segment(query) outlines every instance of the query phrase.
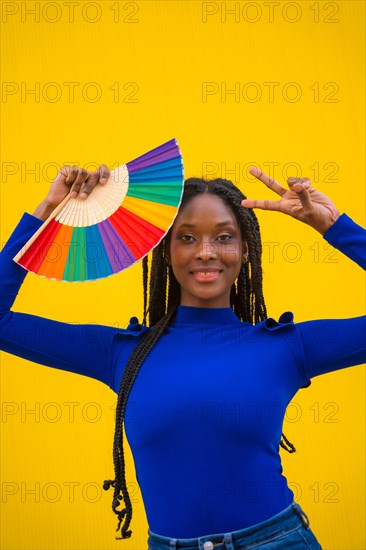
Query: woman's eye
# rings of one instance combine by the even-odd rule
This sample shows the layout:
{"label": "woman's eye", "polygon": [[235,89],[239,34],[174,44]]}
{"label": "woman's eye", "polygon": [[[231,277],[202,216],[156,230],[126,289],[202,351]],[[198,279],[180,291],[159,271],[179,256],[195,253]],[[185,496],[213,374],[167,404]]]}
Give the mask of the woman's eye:
{"label": "woman's eye", "polygon": [[232,238],[231,235],[221,235],[217,238],[223,242],[227,242],[228,241]]}
{"label": "woman's eye", "polygon": [[[192,239],[194,238],[190,235],[181,235],[180,238],[184,242],[193,242],[188,239]],[[221,238],[224,242],[232,238],[232,236],[227,234],[223,235],[221,235],[217,238],[221,240]]]}

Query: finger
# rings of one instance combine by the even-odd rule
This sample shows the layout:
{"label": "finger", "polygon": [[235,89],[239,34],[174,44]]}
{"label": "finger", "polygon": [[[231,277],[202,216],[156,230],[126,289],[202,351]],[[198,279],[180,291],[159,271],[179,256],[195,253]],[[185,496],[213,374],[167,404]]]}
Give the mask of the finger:
{"label": "finger", "polygon": [[68,174],[66,180],[67,183],[72,184],[75,180],[77,177],[79,171],[79,167],[74,165],[72,166],[65,166],[61,169],[63,170],[65,168]]}
{"label": "finger", "polygon": [[277,211],[281,211],[281,200],[275,201],[264,200],[244,199],[241,203],[243,207],[250,208],[257,208],[265,210]]}
{"label": "finger", "polygon": [[267,187],[271,189],[278,194],[282,196],[286,191],[279,182],[272,178],[271,178],[257,167],[251,166],[248,171],[258,179],[264,183]]}
{"label": "finger", "polygon": [[89,173],[89,175],[83,186],[79,195],[79,199],[85,200],[91,193],[97,184],[99,180],[99,170],[96,170],[96,171]]}
{"label": "finger", "polygon": [[68,179],[71,166],[63,165],[56,177],[57,180],[64,179],[64,182],[68,182]]}
{"label": "finger", "polygon": [[291,177],[287,179],[288,184],[290,188],[291,189],[292,189],[294,184],[298,183],[302,185],[303,185],[303,187],[307,189],[311,186],[311,182],[310,178],[306,177],[302,178],[295,177]]}
{"label": "finger", "polygon": [[292,187],[297,194],[303,208],[304,212],[310,211],[312,208],[312,203],[309,192],[308,191],[303,185],[303,184],[296,182],[298,183],[294,183],[293,187]]}
{"label": "finger", "polygon": [[99,172],[99,181],[101,184],[105,184],[108,180],[110,176],[110,172],[108,168],[105,164],[103,164],[98,167]]}
{"label": "finger", "polygon": [[76,176],[78,168],[77,166],[72,166],[66,165],[61,168],[61,169],[59,173],[63,177],[65,177],[65,182],[69,184],[73,182]]}
{"label": "finger", "polygon": [[74,198],[78,195],[83,184],[87,178],[88,176],[88,171],[83,168],[79,168],[74,166],[72,172],[72,173],[69,178],[70,182],[73,182],[72,185],[70,192],[71,192],[71,196]]}

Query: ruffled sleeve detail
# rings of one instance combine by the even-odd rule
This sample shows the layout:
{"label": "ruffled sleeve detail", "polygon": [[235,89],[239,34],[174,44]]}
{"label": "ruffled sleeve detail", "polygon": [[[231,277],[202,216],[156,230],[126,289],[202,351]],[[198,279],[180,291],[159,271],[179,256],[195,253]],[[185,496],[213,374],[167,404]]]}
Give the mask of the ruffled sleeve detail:
{"label": "ruffled sleeve detail", "polygon": [[281,314],[278,321],[272,318],[268,318],[266,319],[262,322],[265,329],[270,330],[270,331],[277,330],[290,325],[294,325],[293,318],[294,320],[294,314],[290,311],[288,311]]}
{"label": "ruffled sleeve detail", "polygon": [[142,324],[140,324],[137,317],[131,317],[130,320],[129,324],[126,329],[120,329],[116,332],[116,336],[124,337],[127,335],[136,336],[134,337],[139,336],[147,331],[152,330],[148,327]]}
{"label": "ruffled sleeve detail", "polygon": [[128,331],[137,332],[141,330],[142,326],[139,322],[137,317],[134,316],[130,318],[130,322],[127,329]]}

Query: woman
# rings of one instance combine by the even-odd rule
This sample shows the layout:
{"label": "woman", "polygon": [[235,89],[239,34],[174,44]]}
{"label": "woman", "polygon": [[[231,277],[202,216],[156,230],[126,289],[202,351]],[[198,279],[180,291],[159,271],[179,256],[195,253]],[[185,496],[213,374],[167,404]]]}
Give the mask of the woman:
{"label": "woman", "polygon": [[[310,528],[309,521],[282,474],[279,445],[290,452],[296,450],[281,431],[287,405],[298,390],[310,385],[311,377],[366,362],[365,316],[348,319],[311,321],[294,324],[292,312],[283,312],[278,322],[268,317],[262,291],[261,243],[260,230],[253,208],[273,210],[287,214],[313,227],[330,243],[365,268],[365,230],[339,211],[326,196],[313,188],[308,178],[289,178],[287,189],[255,168],[250,172],[281,197],[274,202],[248,200],[230,181],[219,179],[209,181],[193,178],[187,179],[178,215],[166,236],[153,251],[150,280],[148,276],[148,257],[143,258],[144,315],[142,324],[133,316],[127,329],[96,325],[71,325],[10,310],[27,272],[11,259],[71,189],[73,196],[88,196],[97,184],[106,184],[110,173],[103,164],[93,173],[74,167],[63,167],[52,184],[48,196],[32,215],[25,213],[1,253],[1,349],[32,361],[96,378],[118,393],[113,454],[116,479],[104,481],[104,489],[114,488],[113,507],[123,539],[131,537],[132,506],[126,486],[123,446],[123,424],[134,456],[137,477],[143,497],[149,526],[148,550],[167,550],[177,548],[208,550],[255,548],[259,550],[321,548]],[[34,339],[35,330],[44,335],[42,343]]]}

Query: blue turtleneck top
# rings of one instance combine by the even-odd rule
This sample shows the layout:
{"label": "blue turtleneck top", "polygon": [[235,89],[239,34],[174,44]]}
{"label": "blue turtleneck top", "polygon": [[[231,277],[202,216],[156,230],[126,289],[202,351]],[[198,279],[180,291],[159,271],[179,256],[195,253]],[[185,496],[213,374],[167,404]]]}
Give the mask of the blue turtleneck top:
{"label": "blue turtleneck top", "polygon": [[[132,452],[150,529],[160,535],[177,538],[190,538],[241,529],[263,521],[280,512],[292,502],[294,495],[282,473],[279,446],[286,407],[298,390],[309,386],[313,377],[366,362],[366,317],[318,320],[294,323],[292,312],[284,312],[277,321],[269,318],[254,325],[240,321],[231,308],[203,308],[179,306],[175,317],[143,363],[130,393],[125,414],[125,430]],[[70,324],[10,310],[28,271],[11,260],[43,222],[25,212],[0,254],[0,349],[30,361],[97,379],[118,393],[122,374],[131,352],[149,328],[132,316],[127,329],[98,325]],[[366,269],[365,230],[350,219],[343,213],[322,237]]]}

